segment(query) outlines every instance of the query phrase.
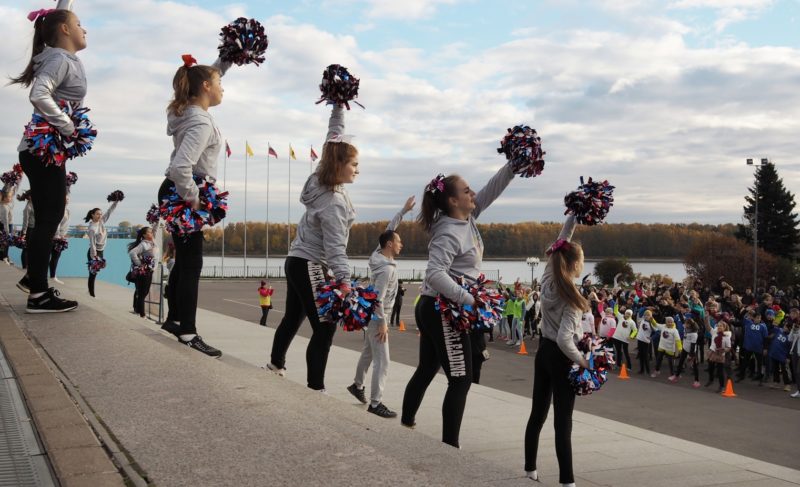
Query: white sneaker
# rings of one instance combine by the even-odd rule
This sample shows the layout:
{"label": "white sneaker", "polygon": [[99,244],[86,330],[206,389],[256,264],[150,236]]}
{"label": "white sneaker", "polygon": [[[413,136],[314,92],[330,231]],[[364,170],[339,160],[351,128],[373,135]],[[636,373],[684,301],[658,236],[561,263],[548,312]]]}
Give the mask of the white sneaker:
{"label": "white sneaker", "polygon": [[53,277],[52,280],[57,283],[62,285],[65,283],[62,281],[56,276],[57,277]]}
{"label": "white sneaker", "polygon": [[536,481],[538,481],[538,474],[537,470],[533,470],[535,471],[526,471],[526,478]]}
{"label": "white sneaker", "polygon": [[790,397],[795,398],[800,398],[800,390],[799,390],[794,393],[790,395]]}
{"label": "white sneaker", "polygon": [[286,368],[280,368],[270,362],[266,364],[265,369],[281,377],[285,377],[286,372]]}

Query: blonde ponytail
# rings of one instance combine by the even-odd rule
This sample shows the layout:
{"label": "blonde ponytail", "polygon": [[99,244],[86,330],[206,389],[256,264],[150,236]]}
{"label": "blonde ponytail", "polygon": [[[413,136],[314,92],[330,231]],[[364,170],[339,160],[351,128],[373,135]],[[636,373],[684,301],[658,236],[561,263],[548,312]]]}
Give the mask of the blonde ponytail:
{"label": "blonde ponytail", "polygon": [[552,253],[550,257],[553,273],[555,285],[559,296],[571,306],[585,313],[590,310],[589,302],[582,296],[573,282],[572,278],[574,266],[579,260],[582,254],[582,248],[579,243],[570,242],[569,245],[565,245]]}
{"label": "blonde ponytail", "polygon": [[193,98],[199,95],[204,82],[212,82],[214,74],[220,75],[219,69],[211,66],[201,65],[188,66],[182,65],[176,72],[173,79],[173,86],[174,92],[173,99],[170,103],[167,108],[168,113],[177,116],[182,116],[185,109],[191,102]]}

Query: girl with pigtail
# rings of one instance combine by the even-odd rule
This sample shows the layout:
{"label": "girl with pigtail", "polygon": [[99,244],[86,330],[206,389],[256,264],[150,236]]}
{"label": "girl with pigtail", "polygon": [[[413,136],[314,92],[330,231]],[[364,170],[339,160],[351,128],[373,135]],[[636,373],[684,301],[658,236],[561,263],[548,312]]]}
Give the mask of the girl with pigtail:
{"label": "girl with pigtail", "polygon": [[[76,129],[71,119],[59,107],[58,102],[65,101],[80,106],[88,90],[83,65],[75,53],[87,47],[85,30],[81,27],[80,20],[71,10],[72,0],[59,0],[55,9],[34,11],[27,15],[34,25],[32,56],[25,70],[17,77],[11,79],[11,83],[31,88],[29,97],[35,112],[66,136],[72,135]],[[24,137],[18,148],[20,163],[30,182],[32,199],[35,213],[36,227],[27,238],[28,271],[17,286],[29,292],[26,312],[45,313],[70,311],[77,307],[77,302],[60,299],[58,291],[48,286],[47,274],[52,241],[64,213],[66,197],[66,173],[64,165],[46,164],[43,159],[31,153]]]}
{"label": "girl with pigtail", "polygon": [[[108,233],[105,226],[114,210],[116,209],[118,202],[114,200],[104,213],[100,208],[94,208],[88,211],[83,221],[88,224],[88,229],[87,233],[89,241],[89,248],[87,251],[87,262],[99,259],[104,259],[104,252]],[[95,298],[95,284],[97,273],[93,271],[90,264],[89,276],[87,283],[90,296]]]}
{"label": "girl with pigtail", "polygon": [[572,420],[575,398],[575,391],[567,378],[573,362],[588,370],[589,365],[583,353],[578,350],[576,344],[583,336],[581,321],[582,314],[590,309],[589,303],[579,292],[573,281],[581,276],[584,266],[584,255],[581,245],[571,241],[576,223],[576,216],[569,216],[558,238],[547,251],[549,258],[541,281],[542,321],[542,337],[535,359],[532,404],[532,408],[525,435],[525,470],[528,478],[538,480],[537,461],[539,437],[552,401],[554,412],[555,445],[559,468],[559,482],[565,486],[574,486],[571,440]]}
{"label": "girl with pigtail", "polygon": [[[158,201],[165,201],[174,190],[181,199],[196,209],[200,203],[200,190],[196,181],[202,179],[215,184],[217,172],[217,161],[223,140],[215,122],[208,109],[222,103],[223,93],[221,79],[231,64],[218,59],[212,66],[199,65],[191,55],[186,54],[182,56],[184,63],[178,69],[173,79],[174,96],[167,109],[168,117],[167,135],[172,137],[174,146],[164,180],[158,191]],[[175,248],[175,264],[169,276],[168,297],[169,307],[167,317],[162,329],[176,336],[181,343],[212,357],[220,357],[222,352],[206,343],[197,333],[196,318],[200,275],[203,263],[203,235],[200,230],[182,235],[172,234]]]}
{"label": "girl with pigtail", "polygon": [[[336,280],[348,283],[351,275],[346,249],[350,230],[355,218],[355,211],[344,185],[353,183],[358,173],[358,150],[350,142],[350,136],[345,135],[344,110],[342,105],[336,104],[332,110],[322,156],[315,172],[309,176],[302,191],[300,199],[306,209],[298,224],[297,233],[285,262],[285,270],[287,281],[286,312],[275,332],[269,361],[266,365],[267,369],[281,376],[285,375],[286,353],[303,320],[307,317],[313,330],[306,352],[307,370],[307,386],[314,390],[325,391],[324,377],[329,352],[336,327],[335,323],[320,321],[315,298],[317,287],[328,280],[328,274],[332,273]],[[347,292],[348,286],[342,291]]]}
{"label": "girl with pigtail", "polygon": [[425,189],[418,221],[431,237],[428,248],[429,258],[420,298],[415,308],[416,322],[421,334],[420,339],[419,363],[405,390],[401,422],[408,427],[415,426],[415,418],[427,388],[439,369],[442,366],[449,381],[442,407],[442,442],[459,448],[459,433],[467,396],[473,376],[472,345],[469,330],[459,331],[451,327],[436,308],[437,297],[441,295],[453,302],[465,305],[476,305],[474,297],[453,280],[462,276],[468,280],[475,280],[480,276],[484,245],[475,221],[502,193],[514,177],[511,167],[507,163],[491,179],[484,188],[476,194],[462,177],[454,174],[449,176],[439,175],[428,184]]}
{"label": "girl with pigtail", "polygon": [[155,242],[153,230],[151,227],[144,227],[138,230],[136,239],[128,245],[128,252],[132,265],[132,271],[135,277],[135,289],[133,303],[133,312],[143,318],[146,318],[145,307],[145,300],[149,292],[152,280],[153,270],[158,259],[159,250]]}

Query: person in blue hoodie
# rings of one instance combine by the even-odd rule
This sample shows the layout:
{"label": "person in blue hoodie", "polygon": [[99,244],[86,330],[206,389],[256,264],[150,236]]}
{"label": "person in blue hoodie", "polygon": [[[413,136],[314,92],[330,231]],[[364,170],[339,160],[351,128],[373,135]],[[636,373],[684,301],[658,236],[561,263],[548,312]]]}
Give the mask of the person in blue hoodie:
{"label": "person in blue hoodie", "polygon": [[744,336],[744,341],[741,353],[740,364],[736,381],[737,383],[744,379],[751,360],[755,359],[756,365],[756,371],[752,379],[761,381],[763,378],[762,372],[763,358],[762,352],[764,347],[764,342],[768,335],[768,331],[757,310],[750,310],[749,316],[743,320]]}
{"label": "person in blue hoodie", "polygon": [[771,363],[771,369],[773,373],[773,379],[772,388],[780,388],[780,379],[783,379],[785,392],[791,391],[791,384],[787,368],[787,363],[791,343],[789,337],[789,332],[780,326],[775,326],[773,338],[770,345],[768,357]]}

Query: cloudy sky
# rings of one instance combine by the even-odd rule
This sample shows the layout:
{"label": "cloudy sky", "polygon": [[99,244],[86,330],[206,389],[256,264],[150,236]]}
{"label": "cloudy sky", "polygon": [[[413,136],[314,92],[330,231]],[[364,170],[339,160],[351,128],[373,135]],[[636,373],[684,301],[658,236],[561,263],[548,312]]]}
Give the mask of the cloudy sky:
{"label": "cloudy sky", "polygon": [[[561,219],[564,194],[576,186],[580,175],[606,178],[617,186],[616,203],[608,222],[739,222],[745,189],[752,183],[752,169],[745,166],[745,157],[772,158],[790,191],[800,189],[800,40],[800,0],[659,0],[490,2],[474,0],[355,0],[293,1],[75,0],[75,9],[88,31],[89,47],[80,53],[88,74],[89,90],[86,103],[101,134],[89,156],[67,164],[80,175],[71,200],[73,218],[102,203],[109,192],[121,188],[128,197],[112,221],[142,222],[167,166],[173,142],[165,134],[165,107],[171,96],[171,80],[184,52],[209,65],[215,58],[219,27],[239,16],[255,17],[264,24],[271,40],[265,65],[232,68],[224,79],[225,98],[212,112],[235,155],[227,162],[226,181],[233,220],[244,218],[245,139],[258,154],[248,164],[248,219],[265,220],[267,208],[267,142],[281,155],[270,163],[269,210],[272,221],[286,221],[288,197],[294,222],[303,210],[297,196],[309,171],[309,145],[320,151],[330,109],[316,104],[322,69],[337,62],[361,78],[360,101],[368,108],[348,112],[348,128],[361,152],[361,175],[349,189],[361,222],[389,218],[409,194],[419,195],[427,181],[438,172],[458,172],[478,189],[503,162],[495,150],[506,128],[524,121],[539,131],[547,154],[545,172],[535,179],[517,180],[480,220],[502,222]],[[24,15],[52,1],[0,0],[0,72],[5,76],[18,75],[29,59],[32,27]],[[4,172],[17,160],[16,146],[31,112],[26,90],[14,85],[0,88],[0,163]],[[288,149],[290,142],[298,155],[289,175]]]}

